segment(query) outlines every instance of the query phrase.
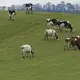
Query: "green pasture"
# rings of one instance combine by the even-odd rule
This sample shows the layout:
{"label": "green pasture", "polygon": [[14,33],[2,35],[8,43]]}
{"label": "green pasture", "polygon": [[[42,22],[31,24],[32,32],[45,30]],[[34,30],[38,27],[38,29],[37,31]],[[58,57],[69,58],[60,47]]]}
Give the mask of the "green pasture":
{"label": "green pasture", "polygon": [[[32,14],[25,14],[25,12],[17,12],[14,22],[9,20],[8,12],[2,11],[0,13],[0,80],[80,80],[80,51],[78,50],[76,50],[64,51],[64,41],[65,37],[68,37],[73,35],[80,34],[80,15],[78,14],[69,14],[50,12],[52,13],[42,12],[35,12]],[[46,19],[49,18],[57,18],[63,20],[69,20],[71,23],[73,27],[73,32],[66,32],[65,29],[61,32],[60,32],[57,30],[59,36],[59,40],[51,39],[47,40],[49,41],[44,41],[44,31],[46,27]],[[20,46],[23,44],[28,44],[32,45],[33,49],[35,53],[35,58],[30,58],[32,59],[26,58],[22,59]]]}

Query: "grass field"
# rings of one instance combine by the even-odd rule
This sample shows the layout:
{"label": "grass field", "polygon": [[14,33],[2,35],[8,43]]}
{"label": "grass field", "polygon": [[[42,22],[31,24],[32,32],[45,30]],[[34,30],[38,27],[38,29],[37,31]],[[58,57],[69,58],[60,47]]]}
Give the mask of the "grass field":
{"label": "grass field", "polygon": [[[0,11],[0,80],[79,80],[80,78],[80,51],[64,51],[64,38],[72,35],[79,34],[80,34],[80,15],[78,14],[72,14],[54,13],[33,13],[32,15],[28,14],[25,14],[25,12],[17,12],[17,14],[14,21],[11,21],[7,20],[9,19],[7,12],[2,11],[1,13]],[[48,18],[56,18],[64,20],[69,20],[72,24],[74,28],[73,33],[67,32],[66,33],[64,29],[63,32],[59,32],[59,40],[55,40],[49,39],[48,41],[44,41],[44,30],[46,27],[46,23],[45,19],[47,19]],[[26,58],[24,60],[21,56],[21,52],[20,48],[21,44],[28,44],[32,45],[33,48],[35,53],[35,58],[30,59]]]}

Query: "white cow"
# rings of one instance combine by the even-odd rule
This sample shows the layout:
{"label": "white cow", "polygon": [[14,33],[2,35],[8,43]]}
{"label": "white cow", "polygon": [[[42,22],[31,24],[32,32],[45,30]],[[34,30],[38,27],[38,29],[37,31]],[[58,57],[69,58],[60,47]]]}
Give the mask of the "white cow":
{"label": "white cow", "polygon": [[58,36],[55,30],[53,29],[46,29],[44,33],[45,34],[44,41],[46,38],[47,40],[49,36],[55,37],[53,36],[55,36],[57,40],[58,38]]}
{"label": "white cow", "polygon": [[50,28],[53,26],[53,21],[52,23],[51,19],[46,19],[47,23],[47,27]]}
{"label": "white cow", "polygon": [[51,21],[47,23],[47,27],[52,27],[53,26],[53,22]]}
{"label": "white cow", "polygon": [[32,51],[32,47],[30,45],[26,44],[25,45],[21,45],[22,56],[24,59],[26,53],[27,54],[27,58],[29,54],[31,59],[31,54],[33,58],[34,52]]}

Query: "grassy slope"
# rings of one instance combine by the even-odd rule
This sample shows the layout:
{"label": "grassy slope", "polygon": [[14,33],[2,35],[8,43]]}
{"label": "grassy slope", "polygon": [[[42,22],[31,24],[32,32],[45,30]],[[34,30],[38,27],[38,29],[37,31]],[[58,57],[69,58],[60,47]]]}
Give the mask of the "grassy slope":
{"label": "grassy slope", "polygon": [[[53,13],[34,13],[33,15],[25,14],[25,12],[17,12],[16,19],[13,21],[9,21],[8,18],[7,12],[0,12],[0,79],[3,80],[50,80],[79,80],[80,78],[80,52],[78,51],[66,51],[66,53],[63,49],[64,45],[64,38],[71,35],[79,33],[80,29],[79,25],[80,23],[80,15],[75,14],[71,14]],[[43,40],[44,36],[44,30],[46,26],[45,18],[58,18],[63,20],[69,20],[72,24],[74,28],[74,29],[73,33],[68,33],[64,31],[61,33],[59,33],[59,37],[60,39],[59,41],[53,40],[45,41]],[[21,44],[25,44],[27,43],[32,45],[35,52],[35,57],[37,58],[31,59],[32,60],[25,58],[27,59],[22,59],[21,56],[20,48]]]}

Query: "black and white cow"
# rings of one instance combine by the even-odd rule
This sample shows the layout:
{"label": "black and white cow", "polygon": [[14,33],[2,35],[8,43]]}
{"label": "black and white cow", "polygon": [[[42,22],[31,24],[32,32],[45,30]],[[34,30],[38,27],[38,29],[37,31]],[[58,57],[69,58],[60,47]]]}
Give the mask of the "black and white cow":
{"label": "black and white cow", "polygon": [[33,4],[31,3],[27,3],[29,4],[25,4],[26,10],[26,14],[29,14],[33,12]]}
{"label": "black and white cow", "polygon": [[15,15],[16,15],[16,13],[14,9],[9,9],[8,12],[10,19],[11,20],[13,20]]}
{"label": "black and white cow", "polygon": [[57,25],[59,26],[60,31],[62,31],[62,28],[66,28],[68,30],[69,29],[71,33],[73,29],[73,28],[70,22],[68,21],[57,21]]}
{"label": "black and white cow", "polygon": [[53,19],[46,19],[47,25],[49,24],[49,26],[56,26],[57,25],[57,21],[59,21],[55,18]]}
{"label": "black and white cow", "polygon": [[[62,28],[66,28],[68,30],[69,29],[72,33],[73,28],[70,22],[68,21],[63,21],[65,20],[61,21],[63,20],[59,20],[55,18],[53,19],[47,19],[48,24],[52,26],[53,25],[54,26],[58,26],[61,32],[62,30]],[[52,23],[53,23],[53,24],[52,25]]]}

